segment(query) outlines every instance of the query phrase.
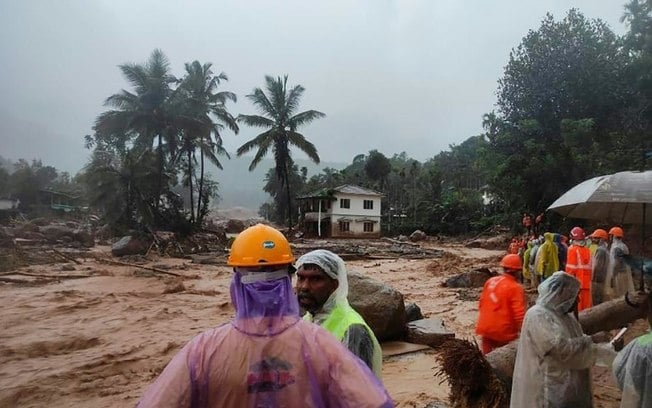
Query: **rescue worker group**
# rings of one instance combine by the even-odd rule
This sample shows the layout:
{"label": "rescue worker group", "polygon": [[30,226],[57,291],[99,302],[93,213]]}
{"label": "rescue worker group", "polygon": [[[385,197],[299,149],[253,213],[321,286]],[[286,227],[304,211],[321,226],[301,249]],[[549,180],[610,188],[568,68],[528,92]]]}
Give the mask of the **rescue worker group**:
{"label": "rescue worker group", "polygon": [[[338,255],[328,250],[314,250],[294,259],[288,239],[279,231],[262,223],[242,231],[233,241],[227,263],[233,270],[230,291],[235,317],[227,323],[197,335],[176,354],[141,398],[137,407],[395,407],[381,380],[382,352],[374,333],[362,317],[348,303],[348,285],[346,265]],[[566,248],[556,234],[545,233],[542,238],[534,238],[501,259],[502,274],[486,281],[479,302],[479,315],[476,330],[485,354],[518,338],[518,348],[512,386],[511,407],[592,407],[590,367],[595,364],[612,365],[617,382],[623,391],[622,407],[652,407],[652,367],[645,361],[651,359],[652,335],[641,336],[622,349],[620,342],[594,344],[590,337],[582,333],[576,311],[618,296],[633,288],[631,273],[627,274],[618,254],[628,252],[621,227],[593,231],[588,240],[581,227],[571,229],[571,244]],[[537,286],[539,294],[536,304],[526,311],[525,286]]]}

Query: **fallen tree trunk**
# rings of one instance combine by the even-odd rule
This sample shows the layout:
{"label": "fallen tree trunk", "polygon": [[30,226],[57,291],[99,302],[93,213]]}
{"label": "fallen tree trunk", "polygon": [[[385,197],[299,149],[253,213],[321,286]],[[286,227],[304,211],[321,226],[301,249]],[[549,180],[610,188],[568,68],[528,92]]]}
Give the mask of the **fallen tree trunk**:
{"label": "fallen tree trunk", "polygon": [[[482,358],[478,346],[459,339],[450,339],[443,346],[436,349],[437,355],[442,368],[437,375],[448,381],[451,386],[450,404],[453,408],[480,408],[485,407],[500,408],[508,406],[517,349],[518,341],[514,341],[507,345],[496,349]],[[589,335],[604,331],[618,329],[637,320],[647,316],[647,296],[634,296],[630,297],[634,304],[630,304],[627,299],[622,298],[603,303],[580,313],[579,320],[584,332]],[[490,364],[474,363],[474,370],[468,371],[468,367],[450,363],[452,361],[461,361],[465,358],[470,361],[474,361],[478,359],[485,360]],[[502,386],[496,386],[477,388],[477,383],[495,384],[497,379]]]}
{"label": "fallen tree trunk", "polygon": [[[635,295],[633,301],[637,302],[638,306],[636,307],[631,306],[624,297],[603,303],[580,312],[579,317],[579,321],[584,333],[590,335],[603,331],[619,329],[636,320],[647,317],[647,299],[643,296],[639,296],[637,300]],[[518,341],[516,340],[505,346],[497,349],[486,355],[486,359],[490,363],[496,374],[500,378],[510,385],[514,368]]]}

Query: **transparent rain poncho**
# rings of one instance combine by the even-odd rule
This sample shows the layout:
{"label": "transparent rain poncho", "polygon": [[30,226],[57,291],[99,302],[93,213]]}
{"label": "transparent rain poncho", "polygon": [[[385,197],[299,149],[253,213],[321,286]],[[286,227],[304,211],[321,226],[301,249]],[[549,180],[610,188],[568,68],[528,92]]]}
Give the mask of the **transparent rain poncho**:
{"label": "transparent rain poncho", "polygon": [[613,363],[613,372],[617,382],[622,391],[621,408],[639,408],[652,407],[652,331],[633,340],[619,353]]}
{"label": "transparent rain poncho", "polygon": [[615,355],[609,344],[599,345],[593,344],[591,337],[583,334],[579,323],[570,312],[580,291],[580,281],[559,270],[538,286],[539,296],[535,305],[527,311],[519,340],[512,385],[511,408],[534,407],[572,407],[577,408],[592,407],[591,380],[589,368],[597,361],[608,365]]}
{"label": "transparent rain poncho", "polygon": [[609,250],[607,244],[601,239],[596,248],[593,256],[592,271],[592,289],[593,305],[599,304],[605,301],[607,276],[609,264]]}
{"label": "transparent rain poncho", "polygon": [[627,291],[631,292],[635,291],[631,270],[630,268],[619,255],[625,254],[629,254],[629,250],[626,244],[618,237],[614,237],[610,248],[609,257],[609,265],[607,275],[607,283],[609,284],[610,294],[611,297],[616,298],[624,296]]}
{"label": "transparent rain poncho", "polygon": [[[375,336],[362,317],[348,304],[348,281],[345,263],[339,256],[328,250],[315,250],[301,256],[294,265],[298,270],[302,265],[311,264],[319,266],[330,278],[338,280],[338,287],[328,298],[320,311],[313,315],[307,312],[304,318],[322,326],[338,337],[338,333],[342,333],[341,342],[354,354],[359,357],[372,368],[376,375],[380,377],[382,366],[382,351]],[[338,316],[342,316],[341,320]]]}
{"label": "transparent rain poncho", "polygon": [[146,391],[138,406],[145,407],[394,407],[393,403],[379,380],[360,360],[351,355],[337,339],[318,326],[302,320],[299,316],[299,306],[286,268],[271,272],[248,272],[238,267],[231,284],[231,298],[236,311],[234,320],[196,336],[174,357],[157,379]]}

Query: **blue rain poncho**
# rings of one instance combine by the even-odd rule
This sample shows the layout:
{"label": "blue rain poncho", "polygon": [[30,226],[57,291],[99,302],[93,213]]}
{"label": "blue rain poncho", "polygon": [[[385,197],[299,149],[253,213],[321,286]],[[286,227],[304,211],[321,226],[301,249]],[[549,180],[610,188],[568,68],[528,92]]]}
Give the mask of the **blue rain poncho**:
{"label": "blue rain poncho", "polygon": [[139,403],[138,407],[249,407],[394,407],[393,403],[381,383],[368,367],[346,350],[338,340],[322,328],[299,318],[299,306],[286,268],[272,272],[248,272],[243,268],[236,268],[231,285],[231,298],[236,311],[234,320],[197,336],[184,346],[147,390]]}

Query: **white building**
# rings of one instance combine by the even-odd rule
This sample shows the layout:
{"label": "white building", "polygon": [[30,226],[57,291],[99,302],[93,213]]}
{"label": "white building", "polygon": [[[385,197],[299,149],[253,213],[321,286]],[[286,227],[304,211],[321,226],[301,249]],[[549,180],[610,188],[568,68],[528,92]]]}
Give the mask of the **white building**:
{"label": "white building", "polygon": [[332,189],[322,189],[299,198],[301,203],[300,208],[303,223],[306,236],[325,237],[381,237],[381,202],[382,194],[372,190],[353,185],[343,185]]}

